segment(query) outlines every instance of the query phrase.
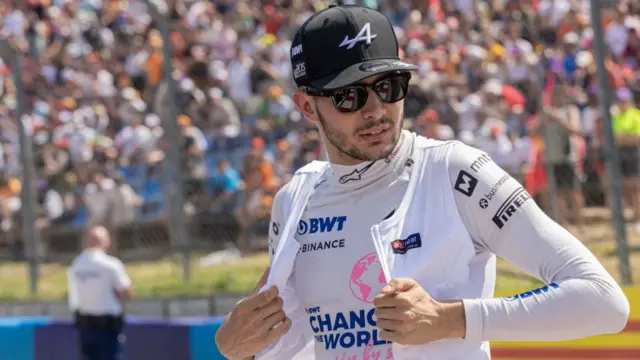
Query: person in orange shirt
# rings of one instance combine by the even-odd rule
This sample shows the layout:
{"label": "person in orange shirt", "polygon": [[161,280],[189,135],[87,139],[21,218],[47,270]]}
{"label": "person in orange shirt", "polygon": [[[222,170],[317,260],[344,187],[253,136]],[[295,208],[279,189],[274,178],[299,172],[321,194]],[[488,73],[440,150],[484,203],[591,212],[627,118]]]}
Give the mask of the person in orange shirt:
{"label": "person in orange shirt", "polygon": [[245,169],[246,173],[250,173],[254,171],[260,172],[262,179],[262,188],[266,190],[274,188],[276,183],[275,178],[275,172],[272,162],[265,159],[264,152],[266,144],[262,138],[254,138],[251,142],[252,151],[248,156],[248,163],[245,163]]}
{"label": "person in orange shirt", "polygon": [[159,84],[162,79],[163,61],[162,48],[163,44],[162,39],[157,32],[151,32],[149,36],[149,43],[151,47],[151,52],[147,60],[146,67],[148,86],[155,86]]}
{"label": "person in orange shirt", "polygon": [[8,178],[0,173],[0,224],[3,228],[8,225],[11,226],[12,210],[11,201],[20,195],[21,188],[21,184],[19,180],[14,178]]}

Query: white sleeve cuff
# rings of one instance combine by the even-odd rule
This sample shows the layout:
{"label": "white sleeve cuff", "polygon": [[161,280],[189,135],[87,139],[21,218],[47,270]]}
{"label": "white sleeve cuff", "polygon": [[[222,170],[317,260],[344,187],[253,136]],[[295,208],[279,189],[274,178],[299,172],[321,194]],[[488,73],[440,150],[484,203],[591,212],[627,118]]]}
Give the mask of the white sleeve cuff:
{"label": "white sleeve cuff", "polygon": [[482,303],[480,299],[463,299],[463,304],[465,312],[466,326],[466,331],[465,340],[474,341],[483,341],[483,318]]}

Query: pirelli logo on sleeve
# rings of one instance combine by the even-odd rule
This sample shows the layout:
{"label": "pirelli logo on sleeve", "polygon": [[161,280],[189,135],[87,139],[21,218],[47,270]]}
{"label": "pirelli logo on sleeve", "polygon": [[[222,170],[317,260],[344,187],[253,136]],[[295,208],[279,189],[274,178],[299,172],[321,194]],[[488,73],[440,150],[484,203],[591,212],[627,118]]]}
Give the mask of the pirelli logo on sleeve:
{"label": "pirelli logo on sleeve", "polygon": [[531,199],[530,195],[523,187],[519,187],[507,198],[497,211],[492,220],[496,225],[501,230],[504,226],[510,219],[527,201]]}

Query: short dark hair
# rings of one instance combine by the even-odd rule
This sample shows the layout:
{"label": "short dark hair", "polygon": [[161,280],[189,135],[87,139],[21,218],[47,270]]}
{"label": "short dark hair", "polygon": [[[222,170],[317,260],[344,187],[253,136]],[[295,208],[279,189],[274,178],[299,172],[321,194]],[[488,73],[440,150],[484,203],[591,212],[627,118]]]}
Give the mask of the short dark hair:
{"label": "short dark hair", "polygon": [[208,76],[209,74],[208,65],[204,62],[199,61],[194,63],[190,66],[190,67],[188,71],[188,76],[192,78],[203,78]]}

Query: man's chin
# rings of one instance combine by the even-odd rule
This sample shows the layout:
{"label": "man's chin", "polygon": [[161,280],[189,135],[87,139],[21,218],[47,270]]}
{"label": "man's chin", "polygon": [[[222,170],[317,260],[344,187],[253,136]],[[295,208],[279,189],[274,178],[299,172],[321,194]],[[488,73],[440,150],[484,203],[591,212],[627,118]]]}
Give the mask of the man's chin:
{"label": "man's chin", "polygon": [[376,145],[372,145],[365,149],[363,153],[368,155],[370,161],[381,160],[385,159],[390,156],[393,152],[395,148],[394,144],[383,143]]}

